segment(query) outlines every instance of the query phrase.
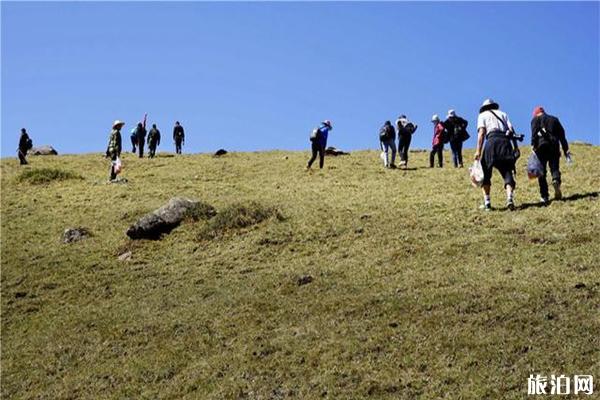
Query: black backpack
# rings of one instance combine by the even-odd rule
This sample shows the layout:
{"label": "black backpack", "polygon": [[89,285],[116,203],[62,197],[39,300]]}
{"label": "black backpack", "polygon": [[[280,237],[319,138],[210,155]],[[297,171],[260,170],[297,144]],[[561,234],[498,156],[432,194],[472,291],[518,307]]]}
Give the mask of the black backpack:
{"label": "black backpack", "polygon": [[32,149],[33,145],[32,139],[30,138],[29,137],[26,141],[26,149],[28,150]]}

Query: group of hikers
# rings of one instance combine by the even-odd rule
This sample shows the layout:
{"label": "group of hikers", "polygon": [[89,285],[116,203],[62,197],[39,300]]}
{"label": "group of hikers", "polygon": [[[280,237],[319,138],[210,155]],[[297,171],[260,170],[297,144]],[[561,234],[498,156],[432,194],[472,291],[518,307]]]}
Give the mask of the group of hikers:
{"label": "group of hikers", "polygon": [[[480,163],[484,178],[479,183],[483,191],[484,201],[482,206],[483,210],[491,210],[490,186],[493,168],[498,170],[503,179],[506,193],[506,207],[511,210],[515,209],[514,198],[516,163],[521,154],[517,142],[523,140],[524,136],[517,134],[507,114],[500,110],[499,104],[491,99],[487,99],[481,104],[477,121],[477,145],[474,160]],[[562,198],[561,185],[561,177],[559,165],[561,147],[568,162],[572,161],[563,126],[557,118],[546,113],[543,107],[539,106],[534,109],[531,123],[532,147],[533,153],[536,157],[541,171],[537,176],[540,189],[541,202],[547,205],[549,201],[549,193],[546,175],[548,166],[551,173],[554,190],[554,198],[558,200]],[[443,151],[445,143],[450,143],[454,168],[464,167],[462,151],[463,144],[470,136],[467,130],[468,122],[451,109],[443,122],[436,113],[432,116],[433,130],[432,148],[429,157],[429,167],[433,168],[437,154],[439,168],[443,167]],[[408,153],[412,137],[419,126],[409,121],[406,115],[400,115],[393,125],[388,119],[380,129],[379,134],[382,160],[385,168],[395,169],[396,152],[400,154],[400,166],[408,169]],[[310,170],[318,154],[320,169],[324,167],[324,159],[328,136],[333,127],[331,121],[325,120],[310,135],[312,155],[305,169]],[[396,136],[399,140],[396,147]]]}
{"label": "group of hikers", "polygon": [[[148,158],[154,158],[157,147],[160,145],[161,135],[155,123],[148,133],[146,130],[146,115],[143,121],[138,123],[131,131],[130,137],[132,146],[132,151],[135,155],[137,149],[140,158],[143,158],[144,148],[144,144],[146,143],[148,147]],[[184,130],[179,121],[176,121],[173,130],[173,139],[175,146],[176,153],[181,154],[182,147],[185,141],[185,137]],[[115,130],[115,126],[113,124],[113,131]]]}
{"label": "group of hikers", "polygon": [[[484,199],[482,209],[491,210],[490,188],[492,172],[495,167],[503,178],[506,194],[506,205],[508,209],[515,209],[514,199],[516,162],[520,155],[517,141],[523,141],[523,135],[517,134],[507,114],[500,110],[499,104],[490,99],[486,99],[481,106],[477,120],[477,144],[474,159],[479,162],[483,178],[478,184],[482,188]],[[549,203],[549,189],[546,179],[547,169],[550,169],[555,199],[561,199],[560,147],[569,163],[571,156],[564,129],[559,119],[546,113],[543,107],[539,106],[534,109],[531,124],[531,145],[541,172],[537,176],[540,190],[541,202],[545,204]],[[437,154],[438,167],[443,167],[443,149],[445,143],[449,143],[452,151],[453,163],[456,168],[463,168],[462,144],[470,137],[467,131],[468,122],[450,109],[444,122],[436,114],[430,119],[433,124],[433,134],[432,147],[429,157],[429,165],[432,169]],[[400,157],[400,166],[408,169],[408,156],[411,140],[418,127],[404,115],[400,115],[393,126],[389,120],[380,128],[379,137],[382,152],[381,157],[386,168],[397,168],[395,164],[396,152]],[[132,153],[138,151],[139,157],[143,157],[144,145],[148,144],[149,158],[155,157],[156,149],[160,144],[161,135],[155,123],[148,133],[145,128],[146,117],[131,130]],[[305,169],[310,170],[315,160],[319,157],[319,167],[323,169],[328,136],[333,127],[331,120],[326,120],[311,132],[310,137],[312,154]],[[122,149],[121,130],[125,122],[117,120],[113,123],[105,156],[111,159],[110,180],[115,181],[121,168],[120,157]],[[21,165],[27,164],[26,154],[32,147],[32,141],[24,127],[19,141],[18,156]],[[184,139],[184,130],[178,120],[173,129],[173,137],[176,153],[180,155]],[[396,136],[399,142],[396,147]]]}
{"label": "group of hikers", "polygon": [[[437,155],[439,167],[443,167],[443,149],[445,143],[450,143],[453,156],[453,162],[455,167],[463,167],[462,147],[464,142],[470,137],[466,129],[468,122],[464,119],[456,115],[455,110],[450,109],[448,113],[446,120],[442,122],[437,114],[433,115],[431,120],[434,125],[432,148],[429,158],[430,167],[433,168],[436,155]],[[400,157],[400,167],[408,168],[408,153],[412,137],[418,126],[409,121],[405,115],[400,115],[395,122],[395,128],[389,120],[384,123],[379,132],[380,147],[382,151],[381,156],[383,161],[384,167],[394,169],[398,167],[395,164],[396,154],[398,153]],[[396,135],[398,138],[398,146],[395,145]]]}

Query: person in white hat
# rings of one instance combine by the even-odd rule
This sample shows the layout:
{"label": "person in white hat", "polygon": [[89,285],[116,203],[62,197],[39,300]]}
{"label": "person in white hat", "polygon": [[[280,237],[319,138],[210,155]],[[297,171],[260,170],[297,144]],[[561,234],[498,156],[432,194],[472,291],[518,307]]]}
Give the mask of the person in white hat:
{"label": "person in white hat", "polygon": [[450,147],[452,151],[454,168],[463,167],[463,161],[462,152],[463,142],[468,139],[469,136],[466,130],[468,123],[466,120],[456,115],[456,111],[450,108],[446,119],[443,124],[447,131],[448,131]]}
{"label": "person in white hat", "polygon": [[111,160],[110,177],[110,181],[114,181],[117,177],[116,162],[121,153],[122,145],[121,135],[120,130],[125,124],[125,122],[119,120],[115,120],[112,126],[112,130],[110,134],[108,146],[106,152],[106,156],[110,158]]}
{"label": "person in white hat", "polygon": [[430,168],[434,168],[434,162],[436,153],[438,157],[438,164],[441,169],[443,166],[443,149],[444,145],[443,138],[444,127],[438,115],[434,114],[432,117],[431,122],[433,123],[434,127],[433,133],[432,148],[429,159],[430,163]]}
{"label": "person in white hat", "polygon": [[486,99],[480,108],[477,122],[478,136],[477,147],[475,155],[475,160],[480,160],[484,174],[482,188],[484,196],[484,203],[482,208],[486,210],[491,210],[491,204],[490,193],[492,169],[495,168],[499,171],[503,178],[506,192],[506,207],[511,210],[515,209],[514,200],[514,191],[516,184],[513,173],[515,169],[516,158],[515,153],[515,147],[516,143],[511,139],[514,134],[514,129],[508,117],[508,115],[499,109],[499,105],[491,99]]}
{"label": "person in white hat", "polygon": [[406,115],[402,114],[396,121],[396,126],[398,134],[398,151],[400,158],[400,166],[406,168],[408,167],[408,154],[412,136],[418,127],[407,119]]}

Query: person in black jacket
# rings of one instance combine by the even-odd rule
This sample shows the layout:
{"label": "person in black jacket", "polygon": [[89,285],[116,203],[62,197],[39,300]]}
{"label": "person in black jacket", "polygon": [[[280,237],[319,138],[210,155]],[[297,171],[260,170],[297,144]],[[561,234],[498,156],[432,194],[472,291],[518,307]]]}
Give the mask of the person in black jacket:
{"label": "person in black jacket", "polygon": [[406,115],[400,115],[396,122],[396,127],[397,129],[399,142],[398,143],[398,151],[400,158],[400,166],[407,168],[409,147],[411,142],[412,136],[418,127],[407,119]]}
{"label": "person in black jacket", "polygon": [[564,129],[558,118],[545,113],[544,107],[538,106],[533,110],[533,118],[531,122],[531,131],[532,135],[531,144],[534,151],[544,167],[544,174],[538,178],[539,185],[540,189],[541,201],[546,204],[549,200],[548,185],[546,179],[546,171],[547,165],[549,166],[555,193],[555,199],[559,201],[562,197],[561,186],[561,175],[559,167],[560,153],[560,146],[569,162],[571,156],[566,138]]}
{"label": "person in black jacket", "polygon": [[18,156],[20,163],[20,165],[24,165],[28,164],[26,157],[27,152],[32,148],[32,142],[24,127],[23,129],[22,127],[18,147]]}
{"label": "person in black jacket", "polygon": [[463,167],[463,160],[462,153],[463,141],[466,140],[467,136],[466,128],[468,124],[468,121],[456,115],[455,111],[451,109],[448,113],[447,119],[442,123],[448,132],[450,145],[452,151],[454,168]]}
{"label": "person in black jacket", "polygon": [[[380,141],[380,145],[384,156],[383,163],[384,161],[384,167],[394,169],[396,168],[395,162],[396,154],[396,148],[395,141],[396,133],[394,128],[390,121],[386,121],[380,129],[379,137]],[[391,163],[388,157],[389,150],[391,150]]]}
{"label": "person in black jacket", "polygon": [[142,122],[138,123],[136,130],[136,133],[139,158],[143,158],[143,156],[145,141],[147,133],[145,126],[145,119],[143,125]]}
{"label": "person in black jacket", "polygon": [[182,145],[184,144],[185,139],[184,130],[179,121],[176,121],[173,131],[173,139],[175,144],[176,152],[177,154],[181,154]]}
{"label": "person in black jacket", "polygon": [[154,158],[157,146],[159,146],[161,137],[160,132],[157,128],[156,124],[153,124],[148,134],[147,142],[149,151],[149,158]]}

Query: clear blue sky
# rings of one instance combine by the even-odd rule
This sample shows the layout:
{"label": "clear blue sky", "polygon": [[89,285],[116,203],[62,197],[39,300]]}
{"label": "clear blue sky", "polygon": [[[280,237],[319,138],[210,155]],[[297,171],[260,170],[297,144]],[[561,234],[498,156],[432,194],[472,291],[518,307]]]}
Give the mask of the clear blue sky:
{"label": "clear blue sky", "polygon": [[[430,115],[454,108],[471,123],[469,146],[473,147],[477,111],[483,99],[491,96],[508,112],[516,128],[528,136],[532,108],[540,103],[563,121],[569,139],[600,143],[599,100],[599,3],[521,3],[386,2],[382,3],[197,3],[187,2],[16,3],[2,1],[2,87],[1,132],[2,156],[14,156],[20,127],[26,127],[36,144],[53,144],[60,153],[104,152],[112,120],[126,120],[125,133],[147,112],[168,139],[175,119],[181,121],[187,132],[187,152],[207,152],[222,147],[231,150],[307,149],[309,132],[321,119],[331,119],[335,125],[329,143],[345,149],[377,148],[378,127],[403,112],[419,125],[412,147],[429,147],[431,139]],[[174,150],[171,140],[164,140],[161,150]]]}

